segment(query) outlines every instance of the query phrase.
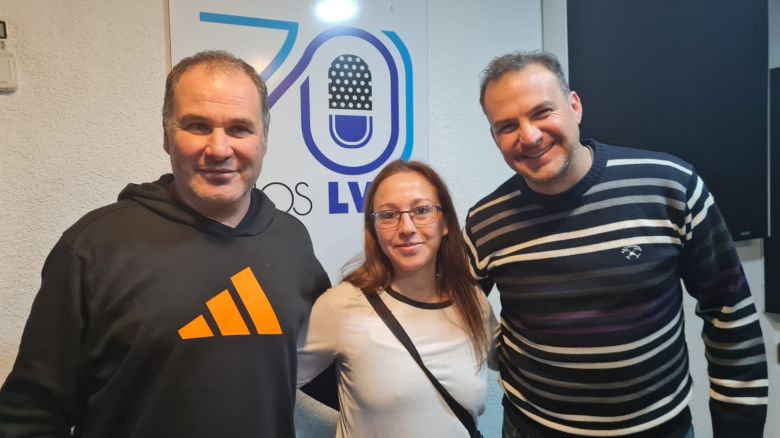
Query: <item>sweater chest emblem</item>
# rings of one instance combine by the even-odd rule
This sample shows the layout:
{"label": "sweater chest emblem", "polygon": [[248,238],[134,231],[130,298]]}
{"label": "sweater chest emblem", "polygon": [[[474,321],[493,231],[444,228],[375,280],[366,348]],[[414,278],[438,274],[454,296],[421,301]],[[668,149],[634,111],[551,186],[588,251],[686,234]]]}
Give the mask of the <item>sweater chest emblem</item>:
{"label": "sweater chest emblem", "polygon": [[642,254],[642,248],[637,245],[629,245],[621,248],[621,253],[626,259],[630,260],[634,260],[640,258]]}
{"label": "sweater chest emblem", "polygon": [[[254,334],[250,331],[249,325],[239,309],[238,305],[243,305],[257,335],[280,335],[282,331],[277,316],[266,295],[251,269],[248,267],[231,277],[231,281],[240,299],[240,304],[236,303],[228,288],[222,291],[206,302],[208,311],[201,314],[178,330],[179,337],[184,340],[220,336],[246,336]],[[205,315],[211,315],[219,333],[215,335]]]}

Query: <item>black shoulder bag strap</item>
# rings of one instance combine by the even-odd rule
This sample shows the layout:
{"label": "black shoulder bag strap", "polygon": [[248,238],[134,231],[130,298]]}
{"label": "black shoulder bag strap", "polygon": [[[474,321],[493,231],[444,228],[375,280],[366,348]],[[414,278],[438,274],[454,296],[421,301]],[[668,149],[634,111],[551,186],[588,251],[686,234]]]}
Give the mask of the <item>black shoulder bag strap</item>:
{"label": "black shoulder bag strap", "polygon": [[386,305],[376,292],[372,292],[362,291],[371,305],[389,329],[407,350],[423,371],[444,399],[450,408],[467,430],[471,438],[479,438],[483,436],[477,429],[476,425],[472,416],[440,383],[424,364],[411,339]]}

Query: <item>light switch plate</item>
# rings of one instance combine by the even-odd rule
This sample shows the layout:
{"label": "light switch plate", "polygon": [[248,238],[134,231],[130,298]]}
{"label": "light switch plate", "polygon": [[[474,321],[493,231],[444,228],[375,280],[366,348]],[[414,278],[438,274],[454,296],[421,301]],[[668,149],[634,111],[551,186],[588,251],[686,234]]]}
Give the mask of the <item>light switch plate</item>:
{"label": "light switch plate", "polygon": [[18,85],[15,62],[13,57],[7,53],[0,52],[0,92],[12,92],[17,90]]}
{"label": "light switch plate", "polygon": [[7,19],[0,17],[0,92],[12,92],[17,90],[18,86],[17,73],[15,61],[13,54],[11,51],[10,36],[11,30]]}

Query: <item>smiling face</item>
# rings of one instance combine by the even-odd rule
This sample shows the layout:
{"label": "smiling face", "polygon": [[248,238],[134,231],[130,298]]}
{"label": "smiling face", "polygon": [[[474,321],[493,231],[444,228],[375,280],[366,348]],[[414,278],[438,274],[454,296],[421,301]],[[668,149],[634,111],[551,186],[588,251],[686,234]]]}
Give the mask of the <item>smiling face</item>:
{"label": "smiling face", "polygon": [[[375,228],[378,244],[391,263],[394,277],[414,275],[422,275],[433,279],[436,272],[436,258],[444,236],[449,234],[442,213],[436,222],[425,225],[416,225],[407,213],[403,213],[398,228],[388,229]],[[422,174],[412,171],[403,171],[393,174],[380,182],[373,198],[373,211],[382,211],[386,210],[405,211],[424,205],[441,205],[435,188]]]}
{"label": "smiling face", "polygon": [[520,70],[508,72],[486,86],[484,100],[484,111],[489,121],[492,135],[507,164],[525,179],[531,189],[542,194],[555,194],[563,192],[574,186],[588,171],[592,161],[588,149],[579,143],[579,125],[582,115],[582,108],[578,95],[573,92],[565,95],[555,74],[539,64],[532,64]]}
{"label": "smiling face", "polygon": [[259,176],[265,151],[265,134],[260,111],[260,98],[256,86],[245,73],[237,69],[219,69],[204,65],[199,65],[184,73],[175,88],[172,121],[165,137],[165,150],[170,156],[174,180],[174,193],[185,203],[203,215],[231,226],[237,225],[248,210],[250,199],[250,190]]}

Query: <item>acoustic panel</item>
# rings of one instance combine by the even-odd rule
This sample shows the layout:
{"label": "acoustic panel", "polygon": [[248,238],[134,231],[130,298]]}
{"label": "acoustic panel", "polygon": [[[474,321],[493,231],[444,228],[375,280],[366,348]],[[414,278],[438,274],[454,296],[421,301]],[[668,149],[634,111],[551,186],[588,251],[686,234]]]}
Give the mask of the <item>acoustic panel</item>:
{"label": "acoustic panel", "polygon": [[667,0],[614,1],[610,0],[568,0],[567,7],[568,42],[570,85],[582,99],[584,111],[581,135],[611,144],[669,152],[693,164],[713,194],[735,240],[766,237],[768,228],[767,177],[768,6],[766,1],[689,0],[682,2]]}

